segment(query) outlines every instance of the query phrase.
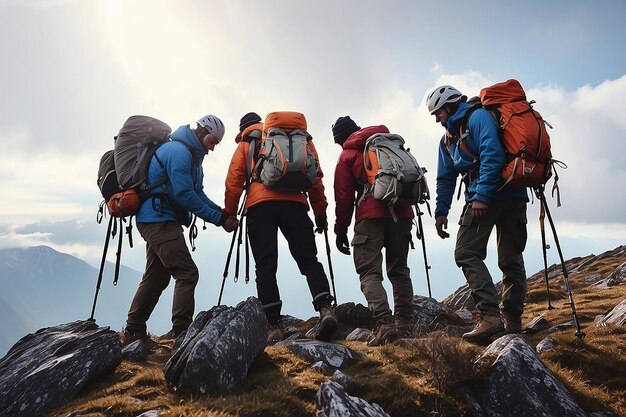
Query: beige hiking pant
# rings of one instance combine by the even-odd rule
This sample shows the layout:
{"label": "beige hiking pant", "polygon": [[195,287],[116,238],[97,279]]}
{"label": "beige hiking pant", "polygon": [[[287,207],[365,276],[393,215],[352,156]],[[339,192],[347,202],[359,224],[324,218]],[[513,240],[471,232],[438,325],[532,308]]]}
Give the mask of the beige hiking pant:
{"label": "beige hiking pant", "polygon": [[396,318],[408,320],[412,317],[412,307],[413,289],[407,260],[412,222],[408,219],[402,219],[395,222],[391,219],[379,219],[367,219],[360,222],[354,227],[354,236],[352,242],[356,272],[360,275],[361,289],[377,323],[395,323],[388,301],[387,294],[383,286],[383,257],[382,250],[385,249],[386,271],[393,288],[394,306]]}
{"label": "beige hiking pant", "polygon": [[160,223],[137,223],[137,228],[146,242],[146,269],[133,299],[128,313],[127,328],[130,332],[146,331],[146,323],[154,309],[162,293],[168,285],[172,276],[176,281],[174,289],[172,308],[172,319],[173,329],[177,331],[186,330],[192,322],[195,307],[194,292],[199,276],[198,269],[192,258],[185,241],[182,228],[179,224],[172,222]]}

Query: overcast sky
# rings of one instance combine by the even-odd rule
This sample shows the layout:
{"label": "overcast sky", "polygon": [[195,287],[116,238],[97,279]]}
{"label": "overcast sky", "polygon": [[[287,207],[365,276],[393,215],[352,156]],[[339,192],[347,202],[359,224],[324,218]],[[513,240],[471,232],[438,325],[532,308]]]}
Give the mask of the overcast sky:
{"label": "overcast sky", "polygon": [[[383,124],[404,137],[420,163],[429,169],[428,179],[434,191],[437,145],[442,129],[424,107],[424,96],[437,85],[450,83],[471,97],[483,87],[514,77],[519,80],[551,126],[553,155],[569,167],[559,171],[563,207],[550,202],[566,258],[602,252],[626,242],[626,171],[624,167],[626,120],[621,113],[626,104],[626,60],[623,50],[626,1],[472,1],[312,1],[0,0],[0,150],[0,248],[45,244],[98,265],[106,227],[94,222],[100,196],[96,183],[97,163],[128,115],[145,114],[160,118],[174,128],[194,121],[206,113],[217,114],[227,127],[225,140],[204,160],[206,193],[223,206],[224,181],[240,116],[252,110],[262,115],[278,110],[293,110],[305,113],[320,156],[329,203],[330,224],[334,221],[332,178],[340,148],[332,142],[330,126],[338,116],[350,115],[361,126]],[[435,298],[442,298],[465,281],[452,262],[453,240],[440,241],[434,234],[433,219],[426,218],[427,240]],[[213,292],[219,283],[231,236],[211,225],[201,233],[194,256]],[[312,314],[312,309],[299,310],[306,288],[287,252],[282,249],[279,279],[287,313]],[[333,248],[333,259],[340,301],[364,302],[351,260]],[[529,275],[541,268],[537,204],[529,205],[529,247],[526,256]],[[425,294],[422,253],[411,251],[411,266],[417,293]],[[135,249],[125,250],[124,263],[138,270],[143,270],[143,252],[137,232]],[[235,303],[244,293],[255,294],[253,284],[226,300]],[[323,238],[317,238],[321,261],[327,263]],[[451,215],[453,232],[461,203],[457,201]],[[557,261],[557,253],[550,251],[551,263]],[[198,308],[211,307],[209,300]]]}

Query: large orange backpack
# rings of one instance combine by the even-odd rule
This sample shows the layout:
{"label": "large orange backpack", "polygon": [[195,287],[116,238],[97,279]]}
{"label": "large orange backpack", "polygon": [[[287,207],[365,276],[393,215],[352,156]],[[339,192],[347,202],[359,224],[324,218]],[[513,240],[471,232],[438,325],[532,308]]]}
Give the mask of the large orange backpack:
{"label": "large orange backpack", "polygon": [[552,167],[553,163],[549,135],[545,126],[551,127],[532,106],[534,100],[529,102],[521,85],[517,80],[511,79],[482,89],[479,96],[481,106],[492,112],[497,119],[500,129],[500,136],[506,152],[506,161],[502,172],[502,176],[506,184],[535,188],[545,184],[552,175]]}
{"label": "large orange backpack", "polygon": [[259,157],[254,170],[253,179],[262,183],[264,187],[293,192],[306,192],[313,186],[319,175],[319,164],[314,155],[310,144],[312,137],[307,131],[307,122],[303,113],[288,111],[269,113],[264,120],[262,137],[258,153]]}

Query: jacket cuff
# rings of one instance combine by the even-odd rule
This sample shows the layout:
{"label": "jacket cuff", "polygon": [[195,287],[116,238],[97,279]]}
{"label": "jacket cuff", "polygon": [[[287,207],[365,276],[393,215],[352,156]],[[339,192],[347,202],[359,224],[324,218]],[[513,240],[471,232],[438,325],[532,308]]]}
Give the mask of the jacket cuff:
{"label": "jacket cuff", "polygon": [[221,212],[221,216],[219,221],[218,226],[223,226],[228,218],[229,216],[226,212],[222,210]]}

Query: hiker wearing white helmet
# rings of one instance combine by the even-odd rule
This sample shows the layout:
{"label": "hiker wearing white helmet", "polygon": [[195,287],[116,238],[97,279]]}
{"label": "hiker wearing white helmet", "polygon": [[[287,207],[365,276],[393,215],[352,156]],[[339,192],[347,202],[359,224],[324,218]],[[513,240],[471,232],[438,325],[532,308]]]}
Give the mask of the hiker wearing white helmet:
{"label": "hiker wearing white helmet", "polygon": [[[450,236],[446,231],[450,209],[458,176],[462,175],[462,181],[465,185],[465,203],[460,220],[455,249],[455,261],[465,275],[473,300],[480,315],[473,330],[463,335],[465,339],[474,340],[493,336],[505,330],[509,333],[519,333],[521,329],[521,319],[526,291],[526,277],[523,254],[527,239],[526,218],[527,193],[525,188],[502,183],[501,172],[505,162],[505,151],[499,137],[497,121],[489,111],[466,101],[467,97],[449,84],[435,88],[426,98],[427,107],[437,122],[447,129],[439,144],[438,165],[436,191],[435,225],[438,235],[443,239]],[[488,241],[494,226],[497,232],[498,265],[502,272],[503,291],[500,304],[493,280],[484,262],[486,257]]]}
{"label": "hiker wearing white helmet", "polygon": [[206,115],[198,120],[197,124],[204,129],[210,134],[214,136],[217,140],[217,143],[220,143],[224,135],[225,130],[224,125],[221,120],[217,117],[213,115]]}
{"label": "hiker wearing white helmet", "polygon": [[198,120],[196,126],[183,125],[170,135],[171,140],[160,146],[150,161],[147,184],[164,184],[151,190],[149,196],[142,204],[136,217],[137,227],[146,244],[146,268],[129,310],[125,329],[121,338],[123,346],[140,339],[150,343],[147,333],[146,323],[155,307],[163,290],[168,286],[171,276],[175,279],[172,310],[172,330],[162,337],[172,339],[184,334],[192,321],[195,307],[194,290],[199,278],[199,272],[186,244],[182,226],[191,226],[192,214],[231,233],[238,227],[237,217],[230,217],[203,192],[203,172],[202,163],[206,154],[214,149],[224,136],[224,124],[217,116],[207,115]]}

